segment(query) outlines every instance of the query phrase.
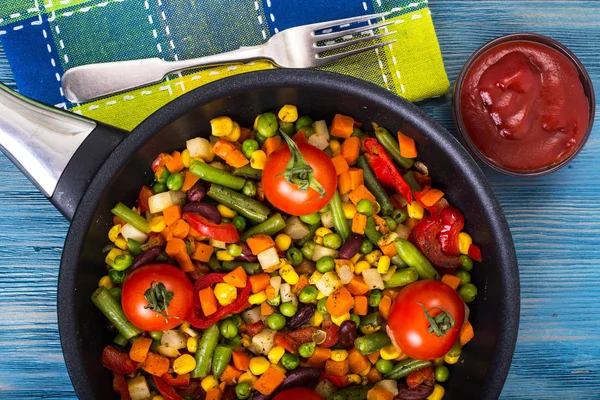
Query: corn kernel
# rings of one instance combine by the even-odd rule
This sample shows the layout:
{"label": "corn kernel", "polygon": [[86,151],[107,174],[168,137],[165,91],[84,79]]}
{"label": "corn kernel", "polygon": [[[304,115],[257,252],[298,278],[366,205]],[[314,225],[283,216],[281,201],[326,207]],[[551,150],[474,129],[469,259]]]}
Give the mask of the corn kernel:
{"label": "corn kernel", "polygon": [[412,204],[408,204],[407,207],[407,212],[410,218],[414,218],[415,219],[420,220],[423,218],[424,214],[424,209],[417,201],[413,201]]}
{"label": "corn kernel", "polygon": [[226,306],[232,303],[236,300],[237,296],[237,289],[232,285],[226,283],[217,283],[214,289],[214,294],[218,301],[221,306]]}
{"label": "corn kernel", "polygon": [[257,377],[250,372],[248,371],[249,372],[244,372],[238,379],[238,383],[248,383],[253,386],[256,381],[257,381]]}
{"label": "corn kernel", "polygon": [[310,283],[308,284],[314,285],[320,280],[323,275],[321,272],[317,271],[315,271],[310,277],[308,282]]}
{"label": "corn kernel", "polygon": [[162,396],[160,395],[156,395],[152,397],[152,400],[164,400],[166,399]]}
{"label": "corn kernel", "polygon": [[158,233],[165,229],[166,225],[165,220],[163,216],[154,216],[149,222],[150,231]]}
{"label": "corn kernel", "polygon": [[196,366],[196,360],[192,355],[188,354],[184,354],[176,359],[173,363],[173,368],[174,372],[180,375],[182,374],[186,374],[194,370]]}
{"label": "corn kernel", "polygon": [[211,127],[211,131],[212,135],[219,137],[223,137],[228,135],[232,132],[233,128],[233,122],[230,117],[225,116],[221,116],[210,120]]}
{"label": "corn kernel", "polygon": [[214,377],[213,375],[209,375],[202,379],[201,384],[202,388],[206,391],[213,389],[218,388],[218,382]]}
{"label": "corn kernel", "polygon": [[109,230],[108,237],[111,242],[115,242],[115,241],[118,237],[120,233],[122,226],[121,224],[116,224]]}
{"label": "corn kernel", "polygon": [[250,163],[251,167],[256,169],[263,170],[265,166],[266,162],[266,153],[261,150],[257,150],[251,153]]}
{"label": "corn kernel", "polygon": [[362,257],[362,253],[361,255],[359,251],[355,256],[351,258],[351,260],[352,264],[356,265]]}
{"label": "corn kernel", "polygon": [[253,305],[257,304],[261,304],[267,300],[266,292],[265,291],[261,291],[261,292],[254,294],[250,295],[248,299],[248,302]]}
{"label": "corn kernel", "polygon": [[365,381],[365,377],[367,376],[371,369],[372,368],[370,362],[365,368],[365,369],[361,371],[357,374],[364,378],[363,379],[361,383],[362,385],[366,385]]}
{"label": "corn kernel", "polygon": [[395,359],[400,356],[400,355],[398,351],[393,344],[385,347],[380,350],[380,355],[382,359],[387,360],[391,360]]}
{"label": "corn kernel", "polygon": [[298,111],[296,106],[292,105],[286,104],[279,110],[278,114],[278,118],[283,121],[289,123],[293,123],[294,121],[295,123],[298,118]]}
{"label": "corn kernel", "polygon": [[115,259],[117,256],[125,254],[126,253],[122,250],[118,248],[114,248],[109,251],[105,258],[105,263],[111,265],[111,264]]}
{"label": "corn kernel", "polygon": [[357,374],[348,374],[347,377],[349,383],[352,384],[359,384],[362,382],[362,378]]}
{"label": "corn kernel", "polygon": [[291,285],[296,285],[294,284],[298,283],[299,277],[297,273],[291,265],[285,265],[279,269],[279,273],[282,278],[283,279],[288,283]]}
{"label": "corn kernel", "polygon": [[350,320],[350,313],[346,313],[338,317],[330,316],[333,323],[339,326],[345,321]]}
{"label": "corn kernel", "polygon": [[389,256],[384,255],[380,258],[378,262],[377,269],[380,274],[385,274],[388,272],[390,265],[391,261]]}
{"label": "corn kernel", "polygon": [[117,247],[122,250],[127,250],[128,246],[127,245],[127,240],[121,236],[119,236],[114,242]]}
{"label": "corn kernel", "polygon": [[311,325],[315,327],[319,327],[322,324],[323,320],[324,319],[322,314],[318,312],[316,312],[313,315],[312,319],[311,317]]}
{"label": "corn kernel", "polygon": [[444,357],[444,361],[448,364],[450,365],[455,364],[457,363],[460,357],[460,355],[458,356],[452,357],[454,356],[449,356],[447,353]]}
{"label": "corn kernel", "polygon": [[110,289],[114,287],[114,284],[110,277],[107,275],[105,276],[103,276],[99,281],[98,285],[99,287],[103,287],[107,289]]}
{"label": "corn kernel", "polygon": [[181,156],[182,162],[185,168],[189,168],[191,164],[192,160],[192,158],[188,149],[186,149],[181,152]]}
{"label": "corn kernel", "polygon": [[346,350],[342,349],[337,349],[339,350],[332,350],[331,355],[331,360],[340,362],[346,360],[347,356],[348,358],[348,353]]}
{"label": "corn kernel", "polygon": [[269,360],[272,364],[277,364],[283,356],[285,354],[285,350],[283,347],[279,346],[274,346],[269,352],[267,356]]}
{"label": "corn kernel", "polygon": [[198,348],[198,342],[197,338],[193,337],[189,337],[187,340],[187,348],[188,352],[192,353],[196,353],[196,352]]}
{"label": "corn kernel", "polygon": [[261,356],[262,357],[254,357],[250,360],[249,364],[249,368],[252,373],[253,374],[257,376],[265,373],[271,365],[271,364],[266,358]]}
{"label": "corn kernel", "polygon": [[248,335],[247,334],[243,334],[241,335],[242,339],[241,342],[244,347],[249,347],[250,345],[250,339]]}
{"label": "corn kernel", "polygon": [[323,245],[323,237],[321,236],[315,236],[314,238],[314,242],[319,245]]}
{"label": "corn kernel", "polygon": [[281,233],[276,236],[275,241],[276,244],[278,248],[282,251],[287,251],[291,245],[292,240],[290,236],[284,233]]}
{"label": "corn kernel", "polygon": [[184,321],[179,327],[179,330],[184,333],[194,338],[198,337],[198,333],[193,329],[192,329],[190,324],[188,321]]}
{"label": "corn kernel", "polygon": [[217,209],[223,218],[233,219],[237,214],[237,212],[226,206],[221,204],[219,204],[218,206],[217,204]]}
{"label": "corn kernel", "polygon": [[342,208],[344,215],[346,219],[353,219],[357,211],[356,212],[356,207],[354,204],[350,203],[343,203]]}
{"label": "corn kernel", "polygon": [[362,271],[369,269],[370,269],[371,266],[370,265],[367,261],[361,261],[355,264],[355,271],[354,271],[356,275],[361,275]]}
{"label": "corn kernel", "polygon": [[432,394],[427,397],[427,400],[442,400],[444,395],[445,395],[445,391],[444,387],[438,384],[434,384],[434,389],[432,393]]}
{"label": "corn kernel", "polygon": [[233,126],[232,130],[230,134],[223,137],[221,138],[224,140],[231,142],[237,142],[241,135],[241,129],[238,123],[237,122],[233,122]]}
{"label": "corn kernel", "polygon": [[257,127],[258,121],[260,117],[263,114],[258,114],[255,119],[253,125],[253,126],[254,131],[257,131]]}
{"label": "corn kernel", "polygon": [[217,260],[222,261],[232,261],[236,258],[232,256],[225,250],[220,250],[216,252],[216,256]]}
{"label": "corn kernel", "polygon": [[323,298],[328,297],[325,294],[320,291],[318,291],[317,298],[317,300],[321,300]]}
{"label": "corn kernel", "polygon": [[375,250],[365,255],[365,261],[371,265],[375,265],[383,255],[383,253],[379,250]]}
{"label": "corn kernel", "polygon": [[472,243],[472,239],[470,235],[468,233],[464,232],[460,232],[458,236],[459,245],[459,249],[460,253],[464,255],[468,255],[468,250]]}
{"label": "corn kernel", "polygon": [[270,366],[272,367],[272,368],[279,371],[283,374],[285,375],[287,372],[287,370],[280,364],[275,364]]}
{"label": "corn kernel", "polygon": [[332,233],[332,230],[328,228],[322,227],[321,227],[316,230],[315,235],[321,237],[321,238],[328,234]]}
{"label": "corn kernel", "polygon": [[329,146],[334,157],[339,155],[341,150],[341,145],[339,141],[334,139],[329,142]]}

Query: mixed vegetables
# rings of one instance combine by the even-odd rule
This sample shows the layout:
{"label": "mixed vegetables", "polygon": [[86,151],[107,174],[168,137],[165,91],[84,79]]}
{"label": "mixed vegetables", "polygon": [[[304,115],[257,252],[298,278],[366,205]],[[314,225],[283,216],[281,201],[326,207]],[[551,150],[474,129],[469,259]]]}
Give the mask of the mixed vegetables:
{"label": "mixed vegetables", "polygon": [[284,105],[277,114],[268,112],[257,116],[252,130],[242,127],[227,116],[212,119],[210,139],[199,137],[187,141],[185,150],[159,154],[152,166],[155,182],[142,188],[135,208],[117,203],[105,258],[108,274],[101,279],[91,299],[107,318],[116,337],[102,352],[102,364],[114,373],[113,389],[125,400],[232,399],[330,399],[339,400],[442,399],[450,365],[458,362],[462,347],[474,336],[466,304],[474,300],[478,289],[470,282],[473,260],[481,261],[481,252],[464,231],[464,216],[447,202],[442,191],[434,188],[426,166],[418,161],[415,141],[399,132],[396,139],[384,127],[365,125],[338,113],[330,124],[299,115],[296,106]]}

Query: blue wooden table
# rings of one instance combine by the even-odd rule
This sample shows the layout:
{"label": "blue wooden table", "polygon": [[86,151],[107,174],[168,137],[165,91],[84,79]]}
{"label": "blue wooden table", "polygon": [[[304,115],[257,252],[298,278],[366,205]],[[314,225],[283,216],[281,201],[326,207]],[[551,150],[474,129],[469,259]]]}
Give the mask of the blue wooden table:
{"label": "blue wooden table", "polygon": [[[505,399],[600,399],[600,122],[598,122],[583,152],[566,168],[549,176],[533,180],[519,180],[501,176],[489,170],[485,170],[503,207],[513,235],[519,260],[522,299],[519,338],[511,370],[502,395]],[[56,312],[56,287],[61,250],[69,224],[5,157],[0,155],[0,352],[0,399],[30,398],[63,399],[75,397],[63,360],[59,341]],[[431,0],[430,4],[449,77],[453,81],[468,56],[483,43],[499,35],[516,32],[534,32],[554,37],[574,51],[587,68],[598,90],[600,82],[600,1],[519,1],[505,0],[483,1]],[[450,131],[456,134],[451,116],[450,97],[422,106]],[[13,84],[9,67],[0,46],[0,82]]]}

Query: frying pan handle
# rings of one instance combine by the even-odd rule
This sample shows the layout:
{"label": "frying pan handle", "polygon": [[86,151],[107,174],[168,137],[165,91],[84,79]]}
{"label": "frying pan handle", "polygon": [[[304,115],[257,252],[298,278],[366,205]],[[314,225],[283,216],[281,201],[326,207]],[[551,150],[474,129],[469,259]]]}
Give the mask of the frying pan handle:
{"label": "frying pan handle", "polygon": [[62,213],[70,221],[90,181],[108,156],[124,137],[124,131],[98,123],[89,119],[32,101],[0,84],[0,149]]}

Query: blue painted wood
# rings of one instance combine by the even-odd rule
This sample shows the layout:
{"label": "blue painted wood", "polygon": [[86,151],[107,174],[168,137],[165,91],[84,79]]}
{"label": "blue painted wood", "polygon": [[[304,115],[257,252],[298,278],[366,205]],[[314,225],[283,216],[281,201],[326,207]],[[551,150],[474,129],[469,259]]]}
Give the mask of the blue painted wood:
{"label": "blue painted wood", "polygon": [[[485,170],[503,206],[513,234],[519,259],[522,290],[521,324],[515,358],[501,398],[510,399],[598,399],[600,395],[600,324],[597,316],[600,311],[600,124],[598,122],[585,149],[569,167],[547,177],[533,180],[516,180]],[[56,285],[61,249],[69,224],[5,157],[0,156],[0,213],[3,223],[0,232],[0,307],[2,314],[0,321],[0,399],[26,398],[71,399],[74,395],[62,358],[56,321]],[[585,64],[596,86],[600,86],[600,1],[518,1],[506,0],[482,1],[431,0],[430,4],[449,76],[453,82],[467,57],[484,42],[502,34],[527,31],[549,35],[566,44]],[[424,104],[426,110],[454,133],[449,97]],[[0,81],[13,84],[9,68],[0,46]]]}

